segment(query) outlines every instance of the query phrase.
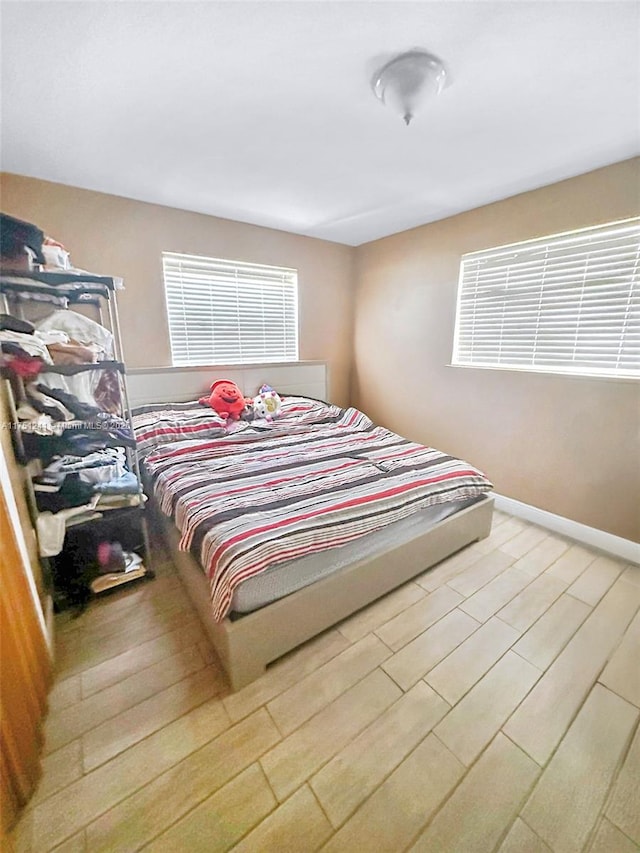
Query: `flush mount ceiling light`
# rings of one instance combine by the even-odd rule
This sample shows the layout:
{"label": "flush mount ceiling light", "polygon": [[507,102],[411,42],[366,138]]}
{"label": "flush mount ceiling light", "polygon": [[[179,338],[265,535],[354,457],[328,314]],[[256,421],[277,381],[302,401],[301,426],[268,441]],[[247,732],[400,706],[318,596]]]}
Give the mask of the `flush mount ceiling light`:
{"label": "flush mount ceiling light", "polygon": [[413,50],[397,55],[375,72],[371,84],[374,93],[381,102],[400,113],[407,126],[413,119],[415,112],[424,101],[439,94],[447,83],[447,71],[439,58],[421,49]]}

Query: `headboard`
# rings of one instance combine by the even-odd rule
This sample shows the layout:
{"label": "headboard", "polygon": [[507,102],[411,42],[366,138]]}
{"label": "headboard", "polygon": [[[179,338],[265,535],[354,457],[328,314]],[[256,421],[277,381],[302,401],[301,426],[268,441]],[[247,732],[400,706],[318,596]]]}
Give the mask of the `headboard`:
{"label": "headboard", "polygon": [[246,396],[255,396],[262,384],[269,384],[282,394],[298,394],[324,400],[328,399],[327,369],[325,362],[306,361],[298,362],[253,365],[141,368],[127,370],[127,382],[130,402],[133,407],[154,403],[191,401],[208,394],[211,383],[217,379],[228,379],[236,383]]}

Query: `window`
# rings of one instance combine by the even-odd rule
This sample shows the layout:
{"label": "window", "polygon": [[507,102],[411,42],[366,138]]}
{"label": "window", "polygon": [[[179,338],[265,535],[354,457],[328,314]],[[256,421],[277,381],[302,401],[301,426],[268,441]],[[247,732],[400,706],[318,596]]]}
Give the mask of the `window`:
{"label": "window", "polygon": [[492,367],[599,376],[640,377],[640,217],[605,225],[463,255],[461,266],[452,364],[464,366]]}
{"label": "window", "polygon": [[297,270],[174,253],[162,253],[163,269],[173,364],[178,366],[298,361]]}

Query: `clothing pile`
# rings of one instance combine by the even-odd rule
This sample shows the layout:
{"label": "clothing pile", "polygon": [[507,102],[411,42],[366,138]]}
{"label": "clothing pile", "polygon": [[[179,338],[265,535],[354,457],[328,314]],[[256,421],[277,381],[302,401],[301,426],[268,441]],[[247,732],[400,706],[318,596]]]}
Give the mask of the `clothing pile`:
{"label": "clothing pile", "polygon": [[3,373],[21,379],[22,398],[17,410],[23,449],[27,459],[39,459],[44,470],[33,482],[38,510],[37,528],[41,555],[49,557],[59,554],[62,549],[67,528],[75,523],[102,516],[102,511],[138,504],[141,496],[140,483],[127,464],[125,448],[136,446],[128,423],[117,414],[120,409],[120,392],[117,374],[92,366],[113,359],[113,337],[110,331],[84,315],[65,309],[55,311],[35,325],[7,314],[0,314],[0,348]]}
{"label": "clothing pile", "polygon": [[5,373],[14,374],[28,381],[38,378],[41,384],[71,394],[82,402],[112,414],[118,413],[121,404],[118,379],[114,371],[92,369],[92,365],[113,359],[113,337],[111,332],[98,323],[74,311],[62,309],[53,312],[35,326],[27,321],[4,314],[0,315],[0,344],[2,355],[1,364]]}

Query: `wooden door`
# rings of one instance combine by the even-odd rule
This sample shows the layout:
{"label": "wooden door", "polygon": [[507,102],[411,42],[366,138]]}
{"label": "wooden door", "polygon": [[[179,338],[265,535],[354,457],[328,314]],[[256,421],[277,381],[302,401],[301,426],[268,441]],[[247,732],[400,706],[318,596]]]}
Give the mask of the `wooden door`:
{"label": "wooden door", "polygon": [[13,498],[4,479],[0,484],[0,782],[1,834],[5,833],[15,821],[21,807],[25,805],[32,794],[40,774],[40,754],[42,742],[42,722],[46,709],[46,698],[52,675],[52,663],[45,636],[45,629],[35,587],[30,581],[22,550],[19,544],[9,503]]}

